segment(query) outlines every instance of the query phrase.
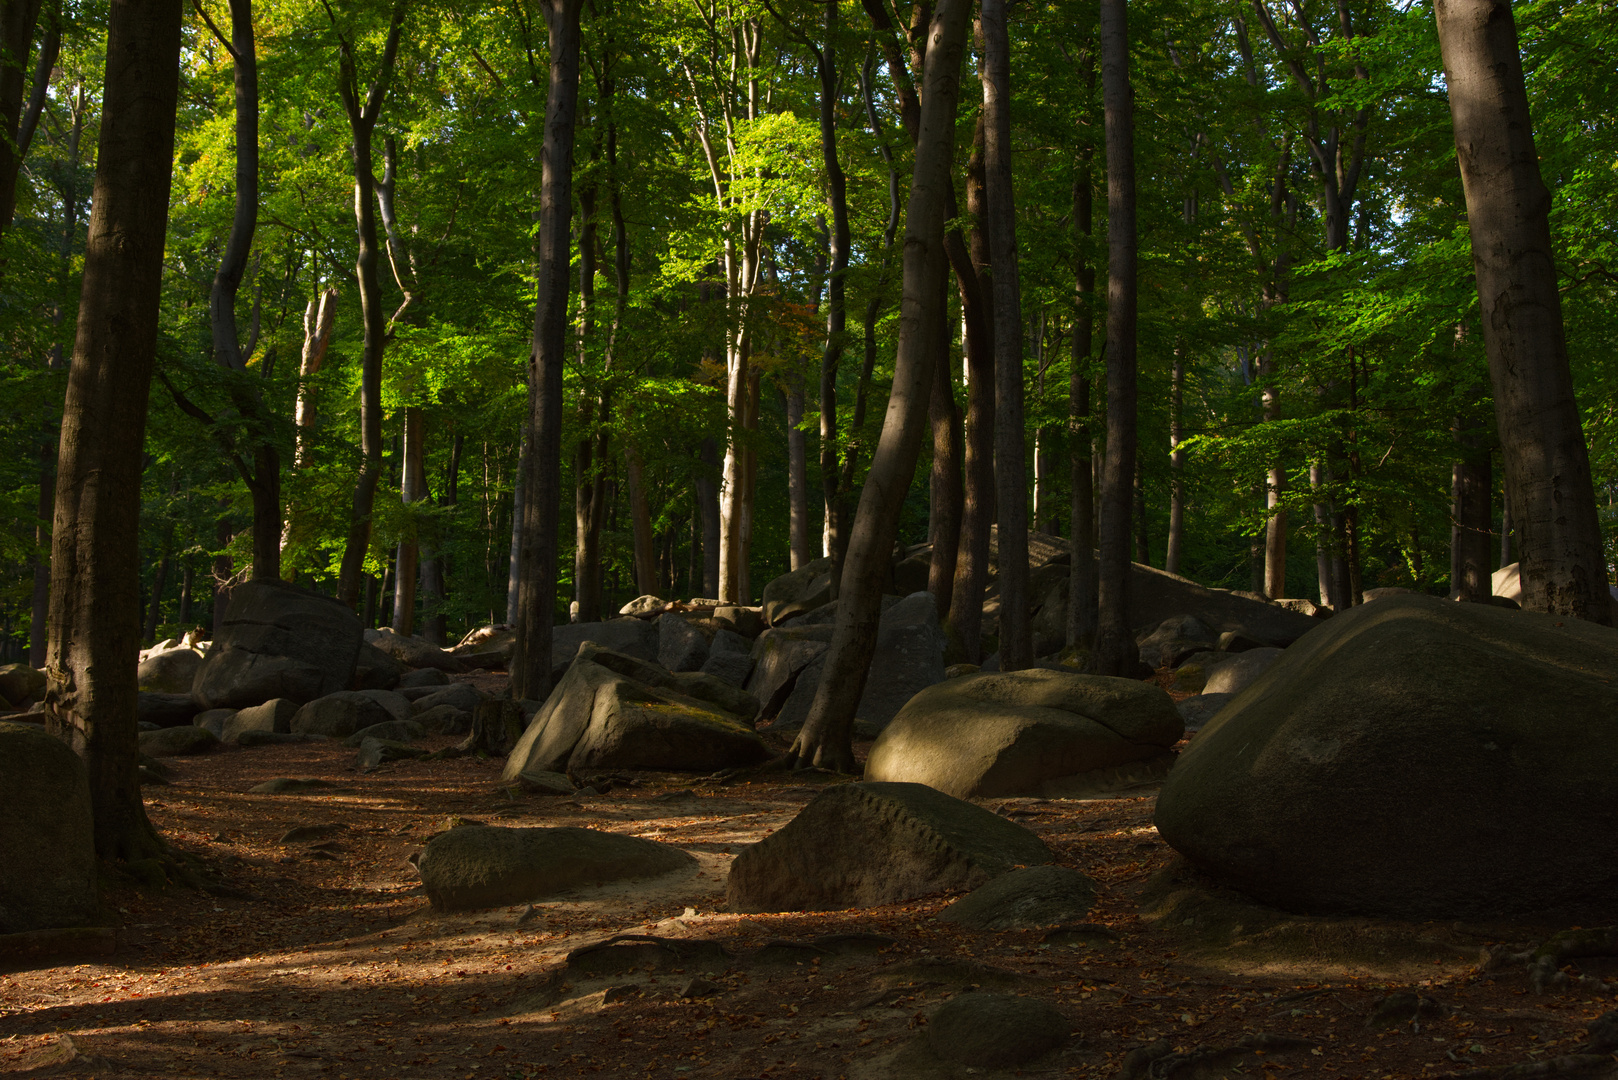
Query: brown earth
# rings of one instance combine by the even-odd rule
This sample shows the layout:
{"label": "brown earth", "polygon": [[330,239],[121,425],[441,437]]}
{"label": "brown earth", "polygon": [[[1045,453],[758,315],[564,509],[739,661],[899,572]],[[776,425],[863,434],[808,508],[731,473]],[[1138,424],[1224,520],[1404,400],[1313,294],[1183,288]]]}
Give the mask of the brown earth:
{"label": "brown earth", "polygon": [[[171,761],[173,786],[147,788],[150,815],[174,847],[201,860],[240,894],[224,897],[108,879],[107,910],[119,942],[114,955],[30,970],[0,968],[0,1073],[125,1077],[492,1078],[631,1076],[652,1080],[813,1077],[834,1080],[1008,1076],[933,1058],[925,1043],[927,1017],[946,998],[971,986],[1045,998],[1072,1020],[1068,1045],[1025,1068],[1026,1075],[1092,1077],[1147,1076],[1125,1056],[1148,1043],[1210,1052],[1171,1076],[1437,1077],[1575,1053],[1589,1021],[1613,1007],[1614,994],[1581,985],[1533,997],[1522,968],[1480,971],[1477,956],[1486,944],[1540,942],[1563,924],[1422,924],[1281,916],[1208,885],[1178,865],[1151,825],[1152,794],[1084,801],[1015,799],[984,803],[1040,834],[1067,864],[1097,879],[1100,903],[1081,931],[969,932],[933,918],[952,896],[863,911],[739,916],[723,911],[724,872],[735,851],[787,822],[833,776],[765,774],[728,784],[671,775],[619,775],[604,794],[566,799],[521,795],[499,787],[499,761],[398,762],[366,776],[353,772],[354,752],[331,743],[253,748]],[[427,907],[408,857],[457,816],[510,826],[582,825],[673,842],[698,856],[696,870],[647,884],[593,888],[553,902],[442,916]],[[255,783],[281,776],[326,778],[336,786],[292,795],[249,795]],[[1370,1026],[1377,1003],[1404,992],[1429,1000]],[[290,828],[324,825],[330,834],[282,844]],[[1618,970],[1595,960],[1586,972]]]}

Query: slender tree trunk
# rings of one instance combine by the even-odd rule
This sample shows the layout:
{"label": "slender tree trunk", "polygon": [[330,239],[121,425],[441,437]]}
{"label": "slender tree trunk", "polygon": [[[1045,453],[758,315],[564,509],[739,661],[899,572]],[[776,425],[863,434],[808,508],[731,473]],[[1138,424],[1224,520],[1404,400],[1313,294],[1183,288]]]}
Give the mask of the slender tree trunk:
{"label": "slender tree trunk", "polygon": [[1318,603],[1322,606],[1332,606],[1334,591],[1332,585],[1333,566],[1331,557],[1332,539],[1332,519],[1329,505],[1322,496],[1325,488],[1325,468],[1321,460],[1311,461],[1310,474],[1311,491],[1316,495],[1313,505],[1313,512],[1317,532],[1316,545],[1316,559]]}
{"label": "slender tree trunk", "polygon": [[840,595],[843,555],[847,544],[846,497],[839,487],[837,407],[837,377],[843,353],[846,330],[846,279],[851,243],[845,175],[838,156],[836,110],[840,98],[836,62],[839,32],[839,4],[824,4],[824,44],[818,51],[819,117],[823,163],[827,181],[828,205],[832,218],[829,234],[829,257],[824,347],[821,361],[819,385],[820,411],[820,457],[825,513],[833,562],[832,573],[834,596]]}
{"label": "slender tree trunk", "polygon": [[[1286,597],[1287,512],[1283,505],[1286,482],[1285,469],[1278,463],[1272,465],[1268,471],[1265,490],[1267,515],[1265,536],[1264,579],[1264,594],[1273,600]],[[1262,412],[1265,423],[1277,423],[1281,418],[1279,391],[1275,383],[1276,367],[1271,349],[1267,346],[1259,357],[1259,377],[1262,383]]]}
{"label": "slender tree trunk", "polygon": [[[299,380],[295,408],[295,436],[294,469],[300,470],[307,466],[317,420],[318,396],[313,380],[322,368],[333,330],[339,293],[335,286],[327,286],[317,300],[311,299],[306,307],[304,318],[304,341],[300,359]],[[289,528],[293,515],[289,512]]]}
{"label": "slender tree trunk", "polygon": [[233,540],[233,526],[228,516],[221,516],[216,522],[216,541],[217,553],[214,557],[212,567],[213,584],[212,593],[212,636],[217,639],[223,628],[224,619],[232,589],[231,581],[234,575],[233,559],[227,548]]}
{"label": "slender tree trunk", "polygon": [[189,629],[192,613],[194,574],[194,568],[188,560],[183,567],[182,577],[177,616],[177,621],[183,631]]}
{"label": "slender tree trunk", "polygon": [[813,559],[809,525],[807,464],[806,459],[806,435],[802,428],[805,394],[795,375],[793,388],[784,397],[787,426],[789,527],[789,569],[796,570]]}
{"label": "slender tree trunk", "polygon": [[[418,538],[413,524],[408,523],[397,547],[395,578],[396,582],[392,626],[396,634],[410,636],[414,631],[420,551]],[[402,440],[401,501],[407,507],[421,500],[424,496],[425,422],[421,407],[410,406],[405,409]]]}
{"label": "slender tree trunk", "polygon": [[[950,633],[966,662],[977,663],[982,659],[982,607],[988,576],[991,529],[995,514],[995,425],[996,421],[993,295],[987,289],[975,303],[976,320],[969,314],[963,291],[964,356],[968,396],[964,434],[963,503],[961,534],[951,605]],[[989,256],[981,225],[987,218],[986,181],[983,148],[986,137],[980,113],[967,173],[967,210],[972,219],[970,262],[964,273],[957,267],[957,282],[969,280],[975,288],[988,267]],[[979,340],[973,341],[974,328]]]}
{"label": "slender tree trunk", "polygon": [[963,503],[961,463],[961,415],[956,402],[948,332],[947,281],[945,282],[946,298],[942,303],[942,324],[938,331],[937,368],[933,377],[929,406],[933,457],[930,481],[930,541],[932,546],[927,589],[933,594],[941,623],[949,618],[959,548]]}
{"label": "slender tree trunk", "polygon": [[1501,492],[1501,505],[1500,548],[1499,567],[1503,569],[1513,561],[1512,540],[1512,533],[1513,527],[1508,488],[1503,482]]}
{"label": "slender tree trunk", "polygon": [[[1066,644],[1071,649],[1091,649],[1098,626],[1094,467],[1090,366],[1092,362],[1096,271],[1090,257],[1093,238],[1093,146],[1086,142],[1079,154],[1073,188],[1072,218],[1075,232],[1075,318],[1072,333],[1069,386],[1072,561],[1070,565]],[[1086,49],[1084,78],[1087,104],[1092,99],[1095,77],[1094,50]]]}
{"label": "slender tree trunk", "polygon": [[506,607],[506,622],[514,626],[518,620],[520,597],[520,562],[521,556],[525,499],[525,480],[528,469],[529,445],[525,424],[512,484],[512,514],[508,568]]}
{"label": "slender tree trunk", "polygon": [[861,497],[851,533],[833,639],[826,655],[824,673],[804,726],[787,757],[794,762],[849,771],[854,766],[851,738],[854,715],[868,676],[880,612],[880,599],[905,497],[912,481],[924,431],[943,318],[942,301],[948,266],[944,237],[964,41],[970,0],[938,0],[928,30],[924,86],[904,245],[904,284],[893,388],[883,430]]}
{"label": "slender tree trunk", "polygon": [[360,384],[361,471],[353,492],[349,527],[339,572],[338,600],[353,609],[359,601],[364,563],[370,544],[374,501],[380,477],[383,446],[381,389],[382,367],[386,336],[378,270],[380,252],[376,220],[374,158],[371,140],[391,81],[407,0],[396,0],[377,76],[361,101],[352,49],[346,38],[341,38],[339,88],[351,129],[355,184],[355,209],[357,240],[356,275],[361,301],[363,332]]}
{"label": "slender tree trunk", "polygon": [[1029,588],[1027,471],[1024,412],[1023,333],[1016,237],[1016,217],[1012,175],[1010,53],[1005,0],[982,0],[981,12],[985,49],[984,112],[986,189],[993,284],[996,400],[995,475],[998,505],[998,580],[1000,600],[1000,666],[1004,672],[1025,669],[1033,660]]}
{"label": "slender tree trunk", "polygon": [[[27,148],[19,139],[23,109],[28,60],[41,7],[40,0],[6,0],[0,7],[0,123],[4,136],[0,141],[0,237],[9,228],[14,212],[19,171]],[[51,65],[44,64],[44,74],[48,78]],[[53,30],[58,46],[61,31]]]}
{"label": "slender tree trunk", "polygon": [[1143,565],[1150,565],[1150,540],[1146,498],[1142,462],[1137,453],[1133,483],[1133,509],[1132,516],[1134,535],[1134,561]]}
{"label": "slender tree trunk", "polygon": [[1488,438],[1483,432],[1468,427],[1465,417],[1457,417],[1454,431],[1461,455],[1452,469],[1451,592],[1461,602],[1486,602],[1492,594],[1491,558],[1492,552],[1492,456]]}
{"label": "slender tree trunk", "polygon": [[1090,667],[1099,675],[1129,676],[1139,662],[1129,618],[1132,570],[1129,554],[1132,479],[1135,471],[1137,387],[1137,249],[1133,130],[1133,97],[1130,83],[1126,0],[1100,0],[1100,24],[1109,214],[1107,382],[1107,436],[1099,522],[1098,630]]}
{"label": "slender tree trunk", "polygon": [[544,0],[549,35],[550,75],[542,149],[539,274],[529,380],[530,395],[529,456],[523,530],[519,604],[511,669],[514,697],[544,700],[550,690],[552,623],[556,594],[556,537],[561,485],[561,434],[570,259],[569,247],[574,126],[578,94],[581,0]]}
{"label": "slender tree trunk", "polygon": [[652,526],[650,505],[645,484],[643,463],[637,448],[626,442],[624,449],[631,515],[634,567],[636,588],[640,594],[658,595],[658,580],[656,542]]}
{"label": "slender tree trunk", "polygon": [[1169,527],[1164,568],[1170,574],[1180,574],[1184,543],[1185,509],[1184,473],[1186,458],[1185,451],[1180,445],[1184,438],[1183,413],[1186,345],[1182,342],[1176,348],[1172,366],[1169,408],[1170,434],[1170,504]]}
{"label": "slender tree trunk", "polygon": [[171,180],[183,7],[177,0],[114,0],[110,8],[105,89],[81,303],[62,426],[55,507],[45,709],[48,727],[84,757],[88,772],[97,852],[102,858],[132,860],[151,856],[163,847],[144,811],[139,785],[136,668],[140,629],[137,547],[143,438],[158,337],[166,216]]}
{"label": "slender tree trunk", "polygon": [[173,530],[171,525],[168,537],[165,542],[164,551],[154,574],[151,597],[141,641],[149,645],[156,642],[156,633],[161,617],[161,606],[166,587],[172,555]]}
{"label": "slender tree trunk", "polygon": [[1612,624],[1603,542],[1585,441],[1573,389],[1548,220],[1551,199],[1540,174],[1510,0],[1435,0],[1434,6],[1464,191],[1505,475],[1521,540],[1520,563],[1524,608]]}
{"label": "slender tree trunk", "polygon": [[721,534],[719,492],[716,480],[720,473],[720,458],[716,441],[711,436],[703,439],[700,449],[701,468],[696,481],[698,507],[702,524],[703,575],[700,594],[706,598],[717,598],[719,594],[719,550]]}

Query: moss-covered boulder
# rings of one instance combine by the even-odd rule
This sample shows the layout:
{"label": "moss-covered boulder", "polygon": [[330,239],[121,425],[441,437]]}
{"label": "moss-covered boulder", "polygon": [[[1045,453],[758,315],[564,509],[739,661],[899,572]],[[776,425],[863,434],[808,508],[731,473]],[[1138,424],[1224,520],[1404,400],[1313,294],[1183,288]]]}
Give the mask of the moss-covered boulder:
{"label": "moss-covered boulder", "polygon": [[921,691],[908,702],[873,745],[865,770],[867,779],[921,783],[961,798],[1027,794],[1061,795],[1063,784],[1074,777],[1165,755],[1183,734],[1183,722],[1168,694],[1155,685],[1131,680],[1036,669],[1007,673],[979,673],[945,681]]}
{"label": "moss-covered boulder", "polygon": [[1592,903],[1610,907],[1618,876],[1618,631],[1578,620],[1414,595],[1394,595],[1340,614],[1301,639],[1212,719],[1177,762],[1158,800],[1155,822],[1164,839],[1205,872],[1255,898],[1288,910],[1437,918],[1504,913]]}
{"label": "moss-covered boulder", "polygon": [[96,869],[89,784],[82,761],[65,743],[30,725],[0,723],[0,867],[0,935],[83,924],[93,916],[97,904]]}
{"label": "moss-covered boulder", "polygon": [[748,719],[694,695],[700,692],[750,705],[753,699],[719,680],[667,672],[656,664],[585,643],[508,758],[502,779],[515,782],[524,771],[566,772],[586,768],[617,768],[706,772],[761,762],[770,754]]}

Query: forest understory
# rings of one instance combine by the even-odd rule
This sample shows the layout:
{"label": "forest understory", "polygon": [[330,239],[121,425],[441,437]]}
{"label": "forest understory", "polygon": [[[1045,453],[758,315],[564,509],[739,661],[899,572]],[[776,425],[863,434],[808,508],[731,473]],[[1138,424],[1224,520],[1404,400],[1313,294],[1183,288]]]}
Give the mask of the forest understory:
{"label": "forest understory", "polygon": [[[113,955],[51,967],[0,967],[0,1074],[129,1077],[505,1078],[610,1076],[861,1080],[1012,1075],[941,1060],[928,1048],[927,1019],[945,999],[972,988],[1046,999],[1071,1021],[1071,1038],[1018,1075],[1097,1077],[1232,1077],[1287,1073],[1331,1078],[1613,1074],[1613,1058],[1569,1057],[1588,1049],[1586,1029],[1618,996],[1580,983],[1534,995],[1525,966],[1484,971],[1479,958],[1488,945],[1528,946],[1570,926],[1567,917],[1426,924],[1283,915],[1199,880],[1156,835],[1153,792],[1090,800],[1000,799],[981,802],[1039,834],[1065,864],[1095,879],[1099,901],[1086,924],[1042,931],[977,932],[935,919],[953,895],[868,910],[760,915],[724,911],[725,872],[735,852],[788,822],[835,775],[765,772],[727,782],[653,773],[590,778],[602,793],[543,798],[500,786],[498,760],[401,761],[360,776],[351,748],[318,743],[218,750],[207,756],[168,760],[171,784],[146,788],[149,813],[168,842],[228,882],[234,897],[108,880],[103,902],[118,943]],[[410,859],[431,835],[467,820],[512,826],[581,825],[672,842],[697,856],[696,869],[650,881],[597,887],[535,905],[442,915],[429,907]],[[318,777],[331,785],[286,795],[248,792],[274,777]],[[1609,982],[1618,961],[1580,961],[1583,972]]]}

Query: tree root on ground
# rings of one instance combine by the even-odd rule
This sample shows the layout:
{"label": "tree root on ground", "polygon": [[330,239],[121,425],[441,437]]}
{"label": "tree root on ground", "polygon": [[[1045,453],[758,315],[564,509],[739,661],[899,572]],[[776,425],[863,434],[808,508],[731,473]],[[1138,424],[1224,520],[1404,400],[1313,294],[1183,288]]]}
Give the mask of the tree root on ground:
{"label": "tree root on ground", "polygon": [[1612,993],[1616,988],[1583,974],[1572,975],[1562,969],[1567,961],[1579,958],[1618,956],[1618,926],[1569,930],[1558,933],[1536,947],[1514,953],[1508,946],[1495,946],[1484,949],[1479,970],[1485,972],[1499,970],[1509,965],[1527,963],[1533,994],[1542,994],[1549,988],[1578,984],[1583,989],[1596,993]]}

